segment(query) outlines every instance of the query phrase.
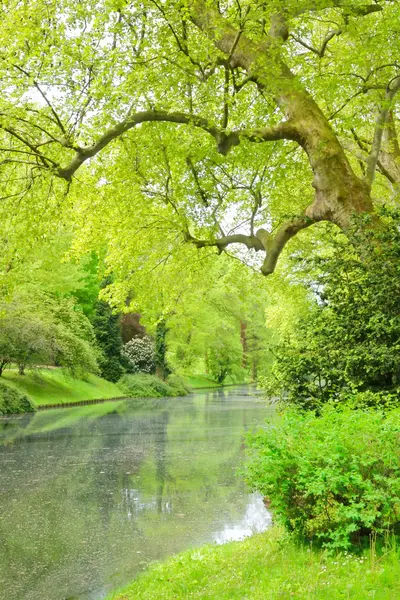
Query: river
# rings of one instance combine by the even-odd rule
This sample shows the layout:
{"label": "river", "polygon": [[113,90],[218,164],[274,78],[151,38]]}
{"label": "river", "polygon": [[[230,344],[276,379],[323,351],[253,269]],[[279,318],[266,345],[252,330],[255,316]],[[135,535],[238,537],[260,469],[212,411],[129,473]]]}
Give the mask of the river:
{"label": "river", "polygon": [[0,598],[10,600],[102,600],[112,590],[126,584],[150,563],[191,547],[207,543],[220,543],[241,538],[269,527],[270,517],[258,496],[249,494],[238,471],[243,463],[245,433],[264,421],[270,413],[263,400],[246,388],[232,388],[208,392],[201,392],[177,399],[115,401],[67,409],[59,409],[0,419]]}

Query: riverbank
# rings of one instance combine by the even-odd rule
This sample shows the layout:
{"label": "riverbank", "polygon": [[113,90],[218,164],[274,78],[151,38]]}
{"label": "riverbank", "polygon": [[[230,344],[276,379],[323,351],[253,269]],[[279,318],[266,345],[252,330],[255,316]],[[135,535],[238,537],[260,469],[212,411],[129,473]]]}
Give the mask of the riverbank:
{"label": "riverbank", "polygon": [[[116,400],[131,397],[156,398],[162,396],[178,396],[187,394],[190,390],[212,389],[226,387],[219,384],[206,375],[187,376],[182,378],[174,377],[177,381],[171,380],[168,385],[157,377],[140,374],[134,376],[128,375],[128,386],[123,378],[116,384],[90,373],[83,379],[74,377],[60,368],[45,368],[21,375],[15,370],[5,370],[0,381],[28,397],[33,409],[58,408],[104,402],[108,400]],[[230,382],[226,385],[235,385]]]}
{"label": "riverbank", "polygon": [[57,406],[67,404],[83,403],[91,400],[121,398],[126,396],[117,385],[95,375],[90,374],[83,380],[71,376],[61,369],[41,369],[40,371],[30,372],[21,376],[15,371],[5,371],[2,378],[5,383],[25,394],[29,397],[34,408]]}
{"label": "riverbank", "polygon": [[338,600],[344,598],[359,600],[370,598],[377,600],[393,600],[400,597],[400,571],[399,552],[394,548],[378,556],[370,549],[360,556],[355,556],[348,553],[330,556],[325,552],[298,545],[286,537],[275,527],[265,533],[256,535],[241,542],[233,542],[220,546],[206,546],[179,554],[162,564],[157,564],[141,575],[127,588],[108,597],[109,600],[184,600],[188,598],[206,600],[229,600],[240,599],[263,600],[283,598]]}

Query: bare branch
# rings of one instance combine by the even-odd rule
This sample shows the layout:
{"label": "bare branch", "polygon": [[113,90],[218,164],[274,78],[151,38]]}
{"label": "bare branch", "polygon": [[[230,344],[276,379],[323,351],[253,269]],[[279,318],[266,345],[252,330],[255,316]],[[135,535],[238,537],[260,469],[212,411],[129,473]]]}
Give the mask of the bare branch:
{"label": "bare branch", "polygon": [[343,29],[339,29],[334,31],[329,32],[324,39],[320,48],[318,49],[309,44],[300,38],[290,33],[290,37],[298,43],[307,49],[311,51],[321,58],[323,57],[327,48],[329,42],[336,36],[341,35]]}
{"label": "bare branch", "polygon": [[187,230],[184,234],[185,241],[194,244],[197,248],[212,247],[217,247],[220,252],[226,249],[227,246],[234,244],[244,244],[249,249],[253,249],[257,251],[263,251],[264,247],[261,241],[255,236],[240,234],[235,234],[226,236],[212,240],[201,240],[194,238]]}

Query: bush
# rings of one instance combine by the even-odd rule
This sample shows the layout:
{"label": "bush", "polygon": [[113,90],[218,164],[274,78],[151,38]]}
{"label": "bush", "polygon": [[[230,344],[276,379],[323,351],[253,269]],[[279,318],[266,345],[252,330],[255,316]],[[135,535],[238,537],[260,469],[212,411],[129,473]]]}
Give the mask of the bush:
{"label": "bush", "polygon": [[118,381],[123,373],[123,368],[120,361],[115,357],[104,357],[100,362],[101,376],[108,381],[115,383]]}
{"label": "bush", "polygon": [[119,380],[118,385],[123,392],[128,396],[133,397],[145,397],[154,398],[171,396],[175,396],[175,390],[170,386],[159,378],[157,376],[143,373],[137,374],[126,374]]}
{"label": "bush", "polygon": [[320,418],[311,412],[302,413],[292,410],[286,411],[278,424],[271,424],[263,431],[249,437],[250,455],[247,478],[252,488],[268,498],[275,518],[288,529],[307,539],[317,539],[324,547],[337,548],[347,548],[373,533],[391,532],[398,533],[400,522],[400,410],[384,411],[352,410],[348,407],[338,410],[328,404],[323,408]]}
{"label": "bush", "polygon": [[32,406],[28,397],[24,394],[0,381],[0,415],[15,414],[20,413],[33,412],[34,408]]}
{"label": "bush", "polygon": [[174,395],[179,396],[184,396],[191,392],[188,386],[187,386],[182,378],[175,374],[170,374],[167,379],[167,384],[174,390]]}
{"label": "bush", "polygon": [[135,338],[123,346],[121,353],[128,363],[133,373],[145,373],[152,374],[156,371],[155,350],[152,340],[148,337],[143,338]]}

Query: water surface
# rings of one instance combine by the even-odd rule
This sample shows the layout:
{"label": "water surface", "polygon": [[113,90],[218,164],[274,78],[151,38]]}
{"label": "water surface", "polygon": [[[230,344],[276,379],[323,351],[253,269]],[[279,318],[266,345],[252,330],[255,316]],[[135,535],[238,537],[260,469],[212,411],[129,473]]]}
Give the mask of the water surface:
{"label": "water surface", "polygon": [[265,419],[268,412],[262,399],[254,396],[244,387],[226,391],[203,392],[179,399],[119,401],[8,418],[0,420],[0,597],[9,600],[101,600],[112,590],[128,582],[149,563],[188,548],[208,542],[223,543],[265,529],[269,523],[269,516],[259,497],[249,494],[237,472],[243,459],[244,449],[243,435]]}

